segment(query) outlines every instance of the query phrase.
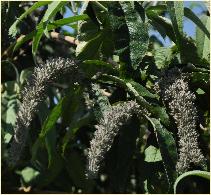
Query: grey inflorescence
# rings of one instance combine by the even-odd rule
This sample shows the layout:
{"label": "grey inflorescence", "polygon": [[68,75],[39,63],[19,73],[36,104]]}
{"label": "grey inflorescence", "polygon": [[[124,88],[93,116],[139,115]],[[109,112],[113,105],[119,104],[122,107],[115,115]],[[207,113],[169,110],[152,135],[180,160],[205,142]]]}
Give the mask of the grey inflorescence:
{"label": "grey inflorescence", "polygon": [[27,130],[31,123],[34,115],[37,111],[39,103],[45,99],[46,95],[46,89],[50,83],[54,81],[62,75],[68,72],[72,73],[77,72],[78,68],[76,63],[74,60],[63,58],[57,58],[53,59],[47,60],[45,64],[34,68],[34,72],[21,93],[22,103],[18,111],[16,121],[16,125],[14,129],[14,137],[9,150],[9,155],[10,159],[9,164],[12,166],[16,164],[19,160],[27,139],[28,131]]}
{"label": "grey inflorescence", "polygon": [[179,157],[176,168],[178,173],[181,174],[189,170],[191,164],[202,166],[205,165],[206,160],[198,146],[198,134],[196,130],[197,122],[197,110],[194,104],[196,98],[194,94],[190,91],[188,86],[187,77],[181,74],[179,70],[175,69],[169,72],[160,80],[159,84],[161,96],[165,103],[167,103],[170,110],[170,113],[174,119],[177,126],[178,131],[179,143]]}
{"label": "grey inflorescence", "polygon": [[96,177],[100,167],[100,163],[104,158],[105,154],[111,147],[115,137],[117,134],[121,126],[125,123],[131,118],[133,114],[137,114],[138,115],[142,112],[139,105],[134,101],[128,101],[111,107],[110,110],[106,110],[103,114],[103,116],[100,120],[98,125],[96,125],[96,129],[97,129],[94,134],[94,138],[92,139],[90,143],[90,147],[88,151],[88,156],[87,177],[89,178],[94,178]]}

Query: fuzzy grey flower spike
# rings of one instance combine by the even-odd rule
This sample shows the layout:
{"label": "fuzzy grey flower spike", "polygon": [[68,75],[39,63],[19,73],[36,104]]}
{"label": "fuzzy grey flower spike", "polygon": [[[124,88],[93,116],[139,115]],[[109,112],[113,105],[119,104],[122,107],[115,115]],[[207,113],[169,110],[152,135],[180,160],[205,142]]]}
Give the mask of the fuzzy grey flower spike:
{"label": "fuzzy grey flower spike", "polygon": [[198,134],[196,129],[197,123],[197,110],[194,104],[195,99],[195,95],[190,91],[188,85],[187,78],[179,72],[179,70],[174,69],[167,74],[167,75],[163,77],[159,83],[161,95],[165,103],[167,103],[170,110],[170,113],[173,117],[177,126],[178,131],[179,143],[179,159],[176,167],[177,171],[181,174],[189,170],[191,163],[195,165],[204,166],[206,161],[206,160],[198,146]]}
{"label": "fuzzy grey flower spike", "polygon": [[103,112],[103,116],[100,120],[98,125],[96,125],[96,129],[97,129],[94,134],[94,138],[92,139],[90,143],[90,147],[88,151],[88,156],[87,177],[89,178],[94,178],[96,177],[100,167],[100,162],[103,160],[106,153],[111,147],[115,137],[117,134],[119,130],[119,128],[131,118],[133,114],[135,114],[139,115],[141,112],[140,106],[134,101],[128,101],[111,107],[110,109]]}
{"label": "fuzzy grey flower spike", "polygon": [[15,165],[19,160],[27,139],[28,131],[27,129],[30,125],[34,115],[37,111],[38,106],[40,102],[44,100],[46,96],[45,92],[50,83],[54,81],[62,75],[68,72],[74,73],[70,75],[75,75],[74,72],[76,72],[78,69],[76,62],[70,59],[60,58],[52,59],[47,61],[44,65],[36,67],[35,68],[30,80],[26,84],[26,85],[21,94],[22,98],[22,103],[17,114],[16,123],[14,130],[14,137],[9,150],[10,161],[10,165]]}

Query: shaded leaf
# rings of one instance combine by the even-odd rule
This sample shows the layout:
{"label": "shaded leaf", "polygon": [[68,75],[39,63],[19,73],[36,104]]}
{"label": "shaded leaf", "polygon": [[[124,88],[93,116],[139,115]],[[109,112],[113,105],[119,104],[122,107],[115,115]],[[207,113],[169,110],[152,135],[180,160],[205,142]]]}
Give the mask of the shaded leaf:
{"label": "shaded leaf", "polygon": [[131,6],[129,2],[122,2],[120,3],[124,12],[127,26],[129,31],[130,42],[129,43],[130,53],[130,57],[132,65],[133,68],[136,69],[146,53],[146,52],[148,48],[149,41],[148,28],[148,24],[143,22],[142,19],[135,9]]}
{"label": "shaded leaf", "polygon": [[177,153],[176,144],[174,139],[171,133],[165,129],[157,119],[147,117],[150,122],[154,128],[157,139],[157,141],[159,145],[160,150],[163,161],[164,166],[169,184],[169,191],[171,187],[171,186],[174,182],[176,178],[176,171]]}
{"label": "shaded leaf", "polygon": [[[97,58],[99,54],[99,50],[102,44],[103,37],[101,32],[100,34],[99,34],[95,37],[84,44],[82,48],[81,47],[81,42],[78,46],[77,44],[77,51],[78,53],[77,58],[83,61],[84,60],[92,59],[96,59]],[[80,47],[80,49],[78,52],[78,48]]]}
{"label": "shaded leaf", "polygon": [[81,64],[81,68],[82,68],[84,73],[89,77],[91,78],[93,76],[97,73],[99,72],[104,73],[109,73],[111,74],[116,72],[111,64],[100,60],[86,60]]}
{"label": "shaded leaf", "polygon": [[181,183],[183,179],[189,176],[195,176],[202,177],[202,178],[210,180],[210,172],[203,171],[197,170],[193,170],[195,171],[189,171],[184,173],[177,178],[174,184],[174,193],[177,193],[177,187],[180,181]]}

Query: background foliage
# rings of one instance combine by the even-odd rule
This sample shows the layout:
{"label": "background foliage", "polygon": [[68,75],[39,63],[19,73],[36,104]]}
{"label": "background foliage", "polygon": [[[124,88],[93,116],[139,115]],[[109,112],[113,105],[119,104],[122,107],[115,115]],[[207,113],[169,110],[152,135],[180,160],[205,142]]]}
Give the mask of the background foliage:
{"label": "background foliage", "polygon": [[[182,2],[89,2],[10,2],[2,1],[1,6],[2,29],[1,54],[2,83],[1,88],[1,115],[2,193],[26,192],[43,193],[165,193],[173,192],[188,193],[209,193],[209,160],[210,90],[209,71],[210,53],[209,48],[210,34],[209,30],[210,18],[209,10],[205,10],[201,15],[195,15],[192,10],[184,6]],[[207,160],[207,170],[188,172],[178,178],[175,168],[177,157],[177,131],[176,126],[160,98],[154,89],[154,85],[162,72],[177,67],[190,76],[190,88],[197,95],[196,103],[200,120],[198,126],[200,147]],[[27,145],[20,163],[16,167],[10,168],[7,162],[9,144],[12,138],[18,108],[21,102],[19,95],[26,81],[30,76],[34,67],[49,58],[58,56],[79,59],[80,65],[86,76],[85,82],[81,86],[77,83],[71,84],[68,76],[54,82],[48,92],[48,98],[40,105],[39,110],[30,127]],[[119,134],[115,139],[112,148],[107,154],[102,164],[98,178],[94,180],[86,179],[85,173],[87,160],[87,150],[101,112],[106,104],[100,104],[93,108],[87,109],[87,95],[90,91],[90,83],[96,83],[100,85],[104,95],[92,94],[96,100],[103,98],[111,104],[135,98],[140,105],[150,109],[152,115],[140,123],[135,117],[122,128]],[[183,32],[184,19],[190,20],[196,24],[196,35],[194,39],[190,37]],[[150,29],[158,32],[163,38],[168,37],[173,43],[166,47],[157,36],[149,35]],[[71,17],[64,18],[67,8],[74,13]],[[69,26],[74,29],[72,33],[63,29],[64,25]],[[52,38],[52,32],[61,33],[56,38]],[[78,41],[65,41],[68,37],[73,37]],[[192,7],[199,5],[193,2]]]}

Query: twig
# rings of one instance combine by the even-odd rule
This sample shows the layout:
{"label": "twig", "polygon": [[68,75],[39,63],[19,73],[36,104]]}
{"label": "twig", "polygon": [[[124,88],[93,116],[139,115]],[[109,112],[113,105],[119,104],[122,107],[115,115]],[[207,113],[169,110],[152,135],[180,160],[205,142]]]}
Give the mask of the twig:
{"label": "twig", "polygon": [[79,44],[79,41],[73,37],[67,36],[62,35],[56,32],[50,32],[50,36],[51,38],[60,39],[64,40],[72,44],[77,45]]}

